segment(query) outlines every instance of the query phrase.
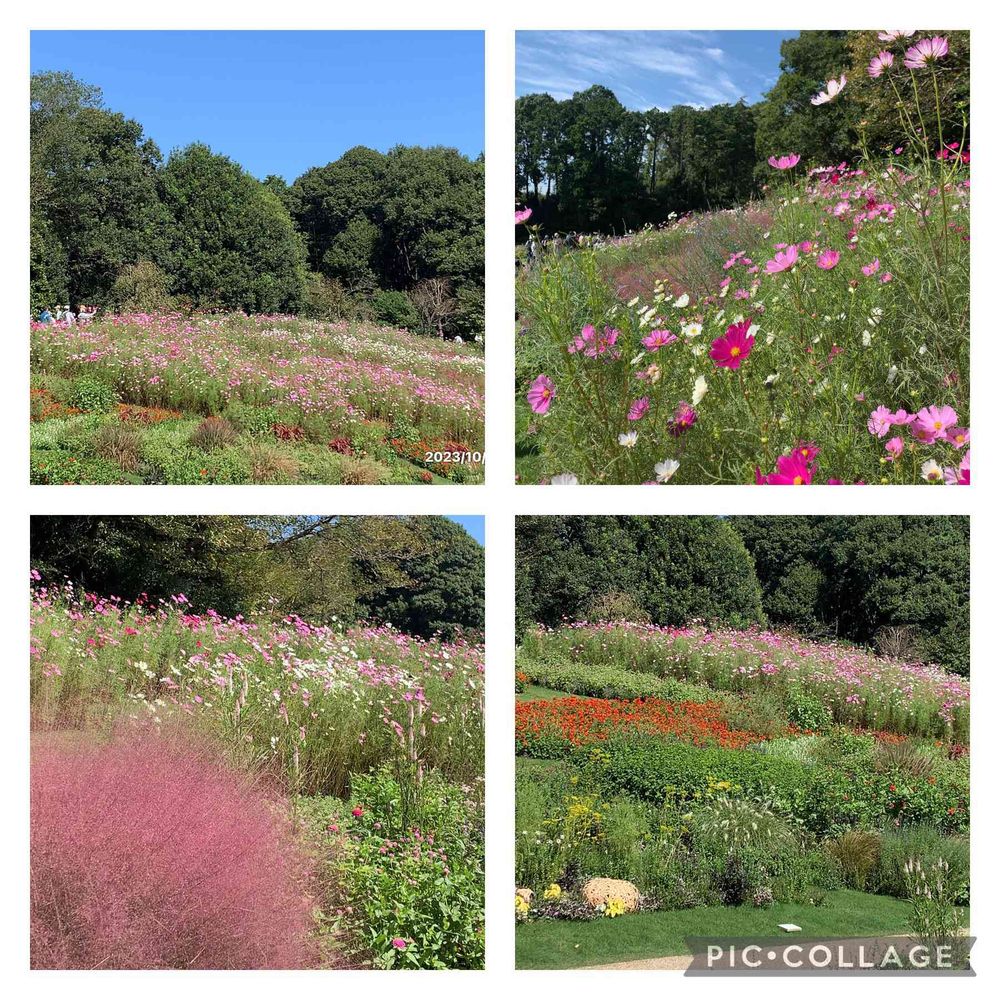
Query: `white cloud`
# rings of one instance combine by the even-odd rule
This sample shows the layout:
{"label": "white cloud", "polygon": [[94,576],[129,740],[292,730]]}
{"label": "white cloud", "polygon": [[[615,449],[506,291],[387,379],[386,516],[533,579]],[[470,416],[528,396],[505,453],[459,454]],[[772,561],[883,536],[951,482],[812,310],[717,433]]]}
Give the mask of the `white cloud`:
{"label": "white cloud", "polygon": [[733,79],[729,68],[749,69],[739,65],[725,52],[725,32],[657,31],[523,31],[517,33],[517,93],[544,91],[561,100],[596,83],[609,87],[629,109],[646,110],[653,107],[668,108],[680,104],[700,106],[738,101],[741,97],[752,99],[757,95]]}

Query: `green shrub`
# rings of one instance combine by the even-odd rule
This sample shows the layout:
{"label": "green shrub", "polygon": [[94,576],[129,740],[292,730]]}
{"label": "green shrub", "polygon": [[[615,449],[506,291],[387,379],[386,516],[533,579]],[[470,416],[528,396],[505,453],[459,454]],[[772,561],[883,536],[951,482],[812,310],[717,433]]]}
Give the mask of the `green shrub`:
{"label": "green shrub", "polygon": [[376,290],[372,295],[369,301],[373,317],[379,322],[392,326],[408,329],[414,329],[419,326],[420,318],[417,311],[408,295],[404,292],[392,290]]}
{"label": "green shrub", "polygon": [[918,859],[926,871],[939,857],[946,860],[957,882],[962,882],[958,905],[967,905],[969,901],[970,863],[969,841],[967,837],[943,834],[931,824],[916,824],[900,828],[890,827],[883,832],[878,862],[871,874],[870,887],[873,892],[905,899],[908,893],[905,866],[909,860]]}
{"label": "green shrub", "polygon": [[278,410],[274,407],[268,406],[257,406],[241,402],[235,401],[226,408],[223,415],[230,423],[244,433],[256,438],[272,438],[272,428],[274,424],[280,422]]}
{"label": "green shrub", "polygon": [[830,728],[833,722],[833,715],[831,710],[818,696],[810,694],[797,687],[791,687],[787,694],[789,722],[802,729],[817,732],[823,732]]}
{"label": "green shrub", "polygon": [[221,450],[233,444],[238,437],[238,433],[230,422],[222,417],[210,416],[200,422],[192,433],[190,439],[191,445],[205,452],[212,452]]}
{"label": "green shrub", "polygon": [[151,313],[168,311],[175,305],[170,294],[170,277],[151,260],[140,260],[124,266],[119,272],[110,290],[110,301],[117,312]]}
{"label": "green shrub", "polygon": [[117,405],[119,401],[117,394],[113,387],[107,383],[90,375],[83,375],[74,380],[72,390],[67,401],[69,405],[88,412],[104,413],[113,410]]}
{"label": "green shrub", "polygon": [[840,867],[846,884],[855,890],[864,891],[869,882],[869,878],[879,859],[881,848],[881,838],[877,832],[859,829],[850,829],[826,842],[826,847],[832,857]]}

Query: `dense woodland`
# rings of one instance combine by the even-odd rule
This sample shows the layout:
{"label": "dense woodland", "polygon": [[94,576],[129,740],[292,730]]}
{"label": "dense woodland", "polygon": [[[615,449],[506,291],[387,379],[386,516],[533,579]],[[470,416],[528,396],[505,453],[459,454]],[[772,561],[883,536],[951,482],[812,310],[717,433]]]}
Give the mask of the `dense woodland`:
{"label": "dense woodland", "polygon": [[194,611],[213,609],[223,615],[296,614],[312,622],[343,621],[391,622],[398,629],[413,635],[481,638],[484,627],[484,550],[457,524],[442,517],[38,516],[31,518],[32,565],[45,583],[61,583],[66,579],[94,593],[133,600],[142,595],[154,601],[182,593]]}
{"label": "dense woodland", "polygon": [[[792,152],[801,154],[805,168],[856,160],[864,148],[878,156],[890,153],[899,143],[897,110],[890,90],[852,86],[850,82],[862,80],[879,44],[873,32],[837,31],[805,31],[781,44],[780,75],[771,90],[755,105],[743,101],[704,108],[686,106],[642,111],[628,110],[607,87],[596,85],[559,102],[546,93],[527,94],[516,100],[516,183],[519,202],[532,208],[533,220],[546,230],[616,233],[664,221],[669,214],[732,207],[761,194],[768,179],[767,157]],[[938,83],[948,131],[945,142],[960,139],[969,99],[969,32],[949,31],[950,57],[938,67]],[[827,80],[847,72],[847,99],[815,108],[810,101]],[[927,104],[933,105],[932,82],[927,74],[915,82]]]}
{"label": "dense woodland", "polygon": [[423,332],[471,337],[483,331],[484,281],[484,162],[444,147],[396,147],[384,153],[358,146],[327,165],[311,169],[290,184],[276,175],[258,180],[233,161],[198,142],[165,157],[139,123],[105,107],[100,90],[63,72],[33,74],[31,82],[31,310],[66,303],[145,311],[172,307],[294,313],[332,319],[362,317]]}
{"label": "dense woodland", "polygon": [[859,516],[619,517],[615,516],[519,517],[517,520],[517,611],[519,636],[535,622],[553,626],[567,619],[644,621],[678,627],[696,620],[738,628],[758,625],[792,629],[806,636],[847,640],[871,646],[893,656],[936,662],[967,676],[969,669],[969,521],[965,517]]}

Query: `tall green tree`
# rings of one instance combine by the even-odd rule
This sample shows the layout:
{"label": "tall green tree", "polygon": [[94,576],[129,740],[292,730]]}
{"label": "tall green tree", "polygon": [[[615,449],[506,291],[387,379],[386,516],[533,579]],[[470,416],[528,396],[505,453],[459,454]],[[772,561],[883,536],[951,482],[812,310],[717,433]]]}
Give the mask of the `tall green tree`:
{"label": "tall green tree", "polygon": [[302,302],[306,279],[305,248],[283,203],[275,193],[225,156],[216,155],[204,144],[194,144],[172,155],[161,173],[163,202],[173,219],[169,228],[168,271],[173,277],[176,289],[198,306],[236,308],[251,312],[296,311]]}
{"label": "tall green tree", "polygon": [[144,136],[141,124],[105,109],[99,89],[85,84],[68,73],[39,73],[31,78],[30,133],[31,289],[32,306],[103,301],[122,267],[141,258],[161,260],[167,219],[158,194],[157,172],[162,159],[156,145]]}

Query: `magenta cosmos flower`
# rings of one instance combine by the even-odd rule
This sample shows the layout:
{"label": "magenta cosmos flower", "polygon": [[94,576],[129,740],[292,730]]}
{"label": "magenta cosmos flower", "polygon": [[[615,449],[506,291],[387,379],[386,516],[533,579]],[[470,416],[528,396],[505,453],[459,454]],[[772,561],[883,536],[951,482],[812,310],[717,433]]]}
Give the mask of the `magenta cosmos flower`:
{"label": "magenta cosmos flower", "polygon": [[898,458],[903,451],[904,443],[901,437],[895,436],[888,441],[885,445],[885,449],[887,453],[887,458],[892,461]]}
{"label": "magenta cosmos flower", "polygon": [[676,341],[678,338],[668,330],[652,330],[649,335],[641,339],[642,344],[650,351],[655,351]]}
{"label": "magenta cosmos flower", "polygon": [[754,345],[754,336],[747,333],[752,323],[749,318],[739,323],[730,325],[724,335],[713,342],[710,349],[710,356],[718,367],[735,370],[739,368],[742,362],[750,353]]}
{"label": "magenta cosmos flower", "polygon": [[817,259],[817,267],[824,270],[831,270],[836,267],[840,260],[841,255],[840,252],[832,249],[828,249],[821,252]]}
{"label": "magenta cosmos flower", "polygon": [[393,938],[391,943],[393,948],[397,950],[406,950],[408,945],[406,940],[402,938],[397,937]]}
{"label": "magenta cosmos flower", "polygon": [[893,65],[894,59],[893,54],[883,49],[874,57],[870,61],[867,70],[869,76],[873,79],[877,79],[888,69]]}
{"label": "magenta cosmos flower", "polygon": [[957,413],[949,405],[941,406],[931,405],[918,411],[911,427],[912,434],[923,443],[930,443],[947,438],[948,431],[958,423]]}
{"label": "magenta cosmos flower", "polygon": [[681,401],[677,406],[668,427],[669,431],[672,436],[678,437],[691,427],[697,422],[698,416],[694,407],[686,401]]}
{"label": "magenta cosmos flower", "polygon": [[798,261],[798,248],[794,244],[785,249],[777,251],[773,259],[769,260],[765,265],[765,269],[766,273],[771,274],[779,273],[793,266]]}
{"label": "magenta cosmos flower", "polygon": [[541,374],[533,382],[526,396],[533,412],[544,415],[548,410],[555,393],[555,386],[553,382],[548,376]]}
{"label": "magenta cosmos flower", "polygon": [[895,29],[893,30],[885,30],[878,32],[877,39],[887,42],[891,42],[904,37],[910,37],[915,34],[915,30],[907,30]]}
{"label": "magenta cosmos flower", "polygon": [[581,351],[586,357],[591,358],[607,355],[612,359],[620,358],[620,351],[614,347],[620,334],[619,330],[606,326],[602,335],[598,335],[593,325],[588,324],[582,328],[581,333],[573,339],[568,347],[568,353],[573,354]]}
{"label": "magenta cosmos flower", "polygon": [[903,64],[909,69],[921,69],[932,63],[944,58],[948,53],[949,49],[948,40],[940,35],[929,39],[922,39],[906,51]]}
{"label": "magenta cosmos flower", "polygon": [[650,405],[649,397],[643,397],[634,400],[630,406],[627,416],[629,421],[637,421],[642,419],[648,412]]}
{"label": "magenta cosmos flower", "polygon": [[773,155],[769,157],[767,162],[774,168],[780,170],[787,170],[792,168],[797,165],[801,158],[800,154],[787,154],[777,157]]}
{"label": "magenta cosmos flower", "polygon": [[810,459],[804,457],[797,448],[791,454],[780,456],[776,462],[776,471],[766,476],[762,476],[759,467],[756,471],[756,481],[758,485],[811,485],[813,473]]}
{"label": "magenta cosmos flower", "polygon": [[525,223],[532,215],[532,208],[525,208],[515,211],[515,225]]}

